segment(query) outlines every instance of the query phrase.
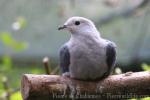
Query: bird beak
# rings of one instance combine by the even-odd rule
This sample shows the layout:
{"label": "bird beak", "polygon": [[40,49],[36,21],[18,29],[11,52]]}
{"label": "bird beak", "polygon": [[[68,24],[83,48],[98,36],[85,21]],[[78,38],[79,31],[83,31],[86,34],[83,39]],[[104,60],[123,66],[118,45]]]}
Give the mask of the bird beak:
{"label": "bird beak", "polygon": [[60,27],[57,29],[60,30],[67,28],[67,25],[64,25]]}

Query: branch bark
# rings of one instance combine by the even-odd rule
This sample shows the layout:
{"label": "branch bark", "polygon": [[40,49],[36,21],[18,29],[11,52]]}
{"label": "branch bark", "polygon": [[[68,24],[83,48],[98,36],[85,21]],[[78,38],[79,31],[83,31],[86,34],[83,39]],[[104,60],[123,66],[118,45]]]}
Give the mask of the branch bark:
{"label": "branch bark", "polygon": [[[74,90],[70,87],[75,87],[78,94],[74,95],[74,98],[80,99],[91,100],[99,100],[100,98],[104,100],[111,99],[116,99],[114,100],[120,99],[135,98],[146,97],[150,96],[150,72],[146,71],[144,72],[138,72],[134,73],[130,72],[124,74],[116,75],[112,75],[107,78],[103,80],[97,81],[83,81],[71,79],[69,78],[56,75],[42,75],[24,74],[22,78],[21,89],[23,100],[48,100],[57,99],[55,100],[64,99],[71,99],[70,93],[71,94],[73,91]],[[64,94],[65,92],[65,96]]]}

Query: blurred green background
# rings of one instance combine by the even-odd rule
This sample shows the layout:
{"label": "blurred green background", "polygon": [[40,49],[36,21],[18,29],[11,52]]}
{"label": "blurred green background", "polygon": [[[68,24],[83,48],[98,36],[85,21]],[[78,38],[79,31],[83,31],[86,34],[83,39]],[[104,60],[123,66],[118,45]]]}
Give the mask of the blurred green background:
{"label": "blurred green background", "polygon": [[25,73],[41,74],[45,74],[45,70],[42,63],[43,58],[47,55],[50,59],[51,71],[54,74],[59,74],[59,70],[58,65],[59,63],[58,58],[58,54],[60,46],[69,40],[70,35],[71,34],[65,31],[61,31],[61,32],[57,30],[58,26],[62,25],[69,17],[76,16],[80,16],[88,18],[95,22],[98,29],[101,33],[101,36],[115,42],[117,45],[117,63],[115,73],[119,73],[129,71],[133,71],[150,70],[150,43],[150,5],[149,0],[0,0],[0,100],[21,100],[21,96],[19,90],[20,85],[21,75]]}

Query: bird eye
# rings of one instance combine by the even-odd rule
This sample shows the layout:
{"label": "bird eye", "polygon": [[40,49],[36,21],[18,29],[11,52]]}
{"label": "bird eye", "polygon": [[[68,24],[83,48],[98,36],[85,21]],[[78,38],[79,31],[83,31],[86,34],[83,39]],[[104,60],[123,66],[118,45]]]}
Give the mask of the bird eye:
{"label": "bird eye", "polygon": [[75,25],[80,25],[80,22],[79,21],[75,21]]}

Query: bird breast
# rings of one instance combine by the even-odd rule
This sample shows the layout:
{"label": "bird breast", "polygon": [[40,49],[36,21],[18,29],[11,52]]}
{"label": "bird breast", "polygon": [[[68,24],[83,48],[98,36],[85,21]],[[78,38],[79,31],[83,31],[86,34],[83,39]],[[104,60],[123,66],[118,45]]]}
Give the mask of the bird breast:
{"label": "bird breast", "polygon": [[89,39],[85,38],[87,39],[77,40],[76,42],[72,42],[72,45],[71,43],[69,51],[71,55],[70,56],[70,69],[71,77],[79,79],[95,79],[101,77],[106,70],[107,70],[106,63],[106,56],[105,48],[103,44],[100,40],[96,40],[88,38]]}

